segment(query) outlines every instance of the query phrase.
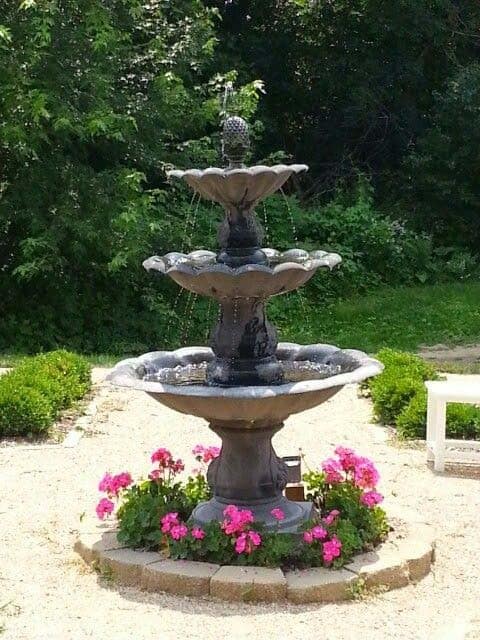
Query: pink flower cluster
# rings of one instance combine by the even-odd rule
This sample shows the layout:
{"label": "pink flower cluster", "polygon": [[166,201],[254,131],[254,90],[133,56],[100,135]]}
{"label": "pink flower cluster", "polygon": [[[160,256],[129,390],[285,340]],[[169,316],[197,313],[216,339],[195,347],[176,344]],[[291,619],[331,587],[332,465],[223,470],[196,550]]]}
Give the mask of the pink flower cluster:
{"label": "pink flower cluster", "polygon": [[330,564],[333,560],[341,555],[342,544],[340,540],[335,536],[333,536],[332,539],[323,543],[322,552],[323,550],[323,559],[326,564]]}
{"label": "pink flower cluster", "polygon": [[383,500],[383,496],[375,491],[376,486],[380,478],[378,471],[372,461],[365,457],[357,455],[352,449],[342,446],[338,446],[335,450],[336,458],[329,458],[322,463],[322,470],[325,475],[325,479],[327,483],[333,485],[348,481],[352,482],[355,486],[365,491],[361,497],[361,503],[370,508],[378,504]]}
{"label": "pink flower cluster", "polygon": [[99,491],[104,492],[112,496],[118,496],[120,490],[128,487],[133,481],[130,473],[126,472],[121,473],[113,476],[109,473],[106,473],[101,480],[98,486]]}
{"label": "pink flower cluster", "polygon": [[96,513],[99,519],[103,520],[104,518],[112,513],[114,509],[114,503],[110,500],[106,498],[102,498],[99,502],[96,507]]}
{"label": "pink flower cluster", "polygon": [[205,446],[201,444],[197,444],[192,450],[193,454],[197,460],[197,461],[202,462],[205,464],[209,464],[213,459],[217,458],[220,454],[221,449],[216,446]]}
{"label": "pink flower cluster", "polygon": [[108,497],[105,497],[100,500],[96,507],[96,513],[98,518],[102,520],[107,516],[113,513],[115,505],[111,498],[118,498],[120,491],[128,487],[132,482],[132,478],[129,472],[123,472],[116,475],[112,475],[109,473],[105,473],[98,486],[99,491],[107,494]]}
{"label": "pink flower cluster", "polygon": [[277,521],[281,521],[284,520],[285,516],[284,512],[279,508],[273,508],[270,513]]}
{"label": "pink flower cluster", "polygon": [[305,531],[303,535],[304,542],[310,545],[317,543],[319,546],[322,554],[323,560],[325,564],[330,564],[333,560],[341,555],[342,544],[340,540],[334,535],[331,536],[330,533],[326,527],[332,525],[340,515],[338,510],[332,510],[322,521],[323,525],[316,525],[310,529]]}
{"label": "pink flower cluster", "polygon": [[223,512],[225,518],[221,526],[222,529],[226,535],[232,536],[235,542],[235,550],[239,555],[243,553],[247,554],[251,554],[255,549],[261,545],[262,539],[258,532],[249,528],[249,525],[253,523],[254,519],[252,511],[244,509],[240,509],[234,505],[228,505]]}
{"label": "pink flower cluster", "polygon": [[360,499],[363,505],[372,508],[377,505],[383,501],[383,495],[375,491],[369,491],[364,493],[363,493]]}
{"label": "pink flower cluster", "polygon": [[177,512],[170,512],[161,518],[161,530],[167,537],[171,537],[173,540],[178,541],[186,537],[190,533],[195,540],[200,540],[205,537],[205,533],[200,527],[193,527],[190,532],[187,526],[179,520]]}
{"label": "pink flower cluster", "polygon": [[308,543],[308,544],[312,544],[314,540],[325,540],[328,536],[328,531],[321,526],[317,525],[311,529],[304,532],[303,537],[304,541]]}
{"label": "pink flower cluster", "polygon": [[149,479],[158,481],[163,478],[166,471],[174,475],[184,470],[185,466],[182,460],[180,459],[175,460],[169,450],[165,448],[158,448],[151,456],[152,463],[158,463],[158,469],[154,469],[149,475]]}

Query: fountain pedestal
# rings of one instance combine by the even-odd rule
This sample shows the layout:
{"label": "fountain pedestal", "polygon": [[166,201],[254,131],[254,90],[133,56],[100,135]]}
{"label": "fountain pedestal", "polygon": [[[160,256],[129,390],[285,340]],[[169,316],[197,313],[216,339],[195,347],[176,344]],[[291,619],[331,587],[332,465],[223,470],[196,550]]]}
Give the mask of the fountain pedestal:
{"label": "fountain pedestal", "polygon": [[[193,519],[198,525],[203,525],[213,520],[222,520],[225,507],[231,504],[251,510],[256,521],[264,522],[267,528],[277,528],[282,531],[296,531],[299,525],[310,517],[312,512],[312,502],[291,502],[282,495],[287,483],[288,470],[286,464],[274,451],[271,440],[275,433],[283,427],[283,423],[275,424],[267,421],[260,423],[241,421],[210,422],[210,428],[223,440],[220,456],[210,463],[207,478],[214,496],[210,501],[200,504],[193,513]],[[284,513],[284,519],[280,522],[271,515],[271,511],[279,507]]]}

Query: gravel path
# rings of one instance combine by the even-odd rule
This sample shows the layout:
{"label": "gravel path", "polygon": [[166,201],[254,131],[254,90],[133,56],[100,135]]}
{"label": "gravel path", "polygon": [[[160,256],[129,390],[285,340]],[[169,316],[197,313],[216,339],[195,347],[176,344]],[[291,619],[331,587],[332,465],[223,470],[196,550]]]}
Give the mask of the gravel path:
{"label": "gravel path", "polygon": [[177,455],[190,459],[189,451],[196,442],[213,443],[217,440],[207,429],[203,421],[171,412],[139,392],[113,391],[104,397],[90,434],[71,450],[57,445],[19,445],[0,448],[0,636],[2,640],[82,640],[88,638],[107,640],[185,639],[190,640],[256,639],[389,640],[448,640],[480,638],[480,480],[435,476],[426,468],[424,451],[390,445],[386,430],[370,424],[371,409],[368,400],[357,398],[356,389],[348,387],[322,407],[291,418],[275,441],[279,455],[293,454],[301,446],[312,466],[331,453],[335,444],[344,443],[375,459],[382,474],[381,490],[386,494],[386,503],[416,510],[437,529],[437,561],[433,573],[417,585],[355,602],[333,605],[239,605],[153,594],[107,584],[83,565],[72,550],[81,512],[92,512],[97,497],[96,484],[105,470],[145,473],[149,469],[148,456],[154,448],[165,445]]}

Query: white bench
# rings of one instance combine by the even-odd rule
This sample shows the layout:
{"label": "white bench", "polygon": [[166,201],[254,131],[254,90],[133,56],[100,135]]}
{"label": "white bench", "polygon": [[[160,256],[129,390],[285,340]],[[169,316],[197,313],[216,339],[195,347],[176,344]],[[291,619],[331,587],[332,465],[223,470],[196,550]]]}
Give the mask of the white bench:
{"label": "white bench", "polygon": [[[427,381],[425,384],[428,390],[426,443],[427,447],[427,460],[434,462],[434,470],[443,472],[445,468],[446,434],[446,404],[450,402],[476,404],[480,404],[480,382],[456,379],[443,381]],[[449,440],[449,444],[457,450],[474,450],[480,453],[480,441],[456,440]],[[456,454],[454,462],[468,462],[468,456]]]}

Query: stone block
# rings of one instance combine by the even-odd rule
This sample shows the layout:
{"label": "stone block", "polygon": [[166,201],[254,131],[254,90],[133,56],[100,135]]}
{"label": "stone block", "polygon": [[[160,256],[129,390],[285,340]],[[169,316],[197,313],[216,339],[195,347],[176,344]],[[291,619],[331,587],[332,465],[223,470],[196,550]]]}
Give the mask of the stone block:
{"label": "stone block", "polygon": [[143,570],[142,577],[142,587],[150,591],[162,591],[187,596],[201,596],[208,595],[210,591],[210,580],[215,573],[220,569],[219,565],[202,562],[198,562],[178,560],[165,560],[146,565]]}
{"label": "stone block", "polygon": [[406,586],[409,582],[409,570],[406,560],[400,557],[398,553],[390,548],[380,546],[377,550],[359,555],[354,557],[353,561],[345,566],[346,569],[363,578],[367,587],[385,586],[391,589]]}
{"label": "stone block", "polygon": [[344,600],[351,598],[351,589],[357,577],[351,572],[343,569],[337,570],[322,568],[312,568],[304,570],[290,572],[286,574],[287,586],[287,598],[291,601],[297,604],[316,602],[334,602]]}
{"label": "stone block", "polygon": [[423,540],[418,540],[411,537],[399,543],[397,552],[400,558],[406,561],[408,567],[410,579],[415,582],[423,578],[429,573],[433,559],[433,548],[431,543]]}
{"label": "stone block", "polygon": [[106,531],[95,533],[84,532],[80,533],[74,545],[74,550],[82,557],[85,562],[90,563],[98,559],[100,554],[105,551],[120,549],[125,546],[117,540],[117,530],[106,530]]}
{"label": "stone block", "polygon": [[286,580],[282,571],[278,569],[255,567],[223,566],[212,577],[210,583],[210,595],[224,600],[235,601],[260,601],[273,602],[284,599],[286,595]]}
{"label": "stone block", "polygon": [[123,549],[111,550],[103,552],[99,555],[99,568],[102,573],[110,573],[114,581],[129,586],[135,586],[140,587],[142,579],[143,570],[146,565],[158,562],[161,557],[159,553],[136,551],[124,547]]}

